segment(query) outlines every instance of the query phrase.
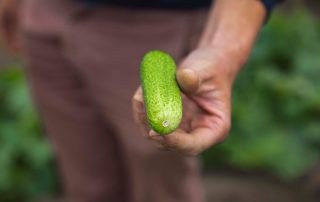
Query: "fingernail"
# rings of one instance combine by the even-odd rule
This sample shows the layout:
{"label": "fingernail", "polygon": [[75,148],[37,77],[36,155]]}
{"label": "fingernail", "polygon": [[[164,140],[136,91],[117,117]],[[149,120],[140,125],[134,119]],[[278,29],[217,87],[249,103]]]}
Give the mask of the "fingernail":
{"label": "fingernail", "polygon": [[193,69],[181,69],[177,74],[177,78],[179,82],[180,86],[185,93],[194,93],[199,88],[200,82],[199,76],[197,74]]}

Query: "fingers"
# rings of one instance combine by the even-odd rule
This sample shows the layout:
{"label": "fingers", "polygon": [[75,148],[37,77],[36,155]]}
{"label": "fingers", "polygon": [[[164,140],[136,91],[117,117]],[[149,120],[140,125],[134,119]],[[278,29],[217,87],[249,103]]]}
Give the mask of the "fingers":
{"label": "fingers", "polygon": [[180,87],[184,93],[188,95],[192,94],[196,94],[199,90],[201,86],[202,86],[213,77],[214,66],[214,64],[215,66],[213,53],[207,53],[210,51],[200,50],[196,50],[198,51],[194,51],[187,57],[182,62],[179,66],[176,77]]}
{"label": "fingers", "polygon": [[[137,123],[143,128],[144,132],[149,139],[158,143],[163,149],[176,151],[189,156],[194,156],[198,154],[211,146],[223,141],[227,135],[230,127],[230,104],[232,77],[229,76],[229,70],[231,69],[225,59],[216,52],[208,50],[196,50],[191,53],[181,64],[177,72],[176,77],[180,87],[185,94],[184,107],[184,117],[179,129],[165,136],[160,135],[150,130],[146,121],[146,114],[139,111],[139,107],[143,106],[142,92],[141,87],[136,93],[133,100],[134,117]],[[190,108],[186,105],[191,102]]]}
{"label": "fingers", "polygon": [[187,94],[191,94],[195,93],[198,89],[200,85],[200,79],[198,75],[196,74],[194,70],[190,69],[179,69],[176,76],[179,84],[183,92]]}
{"label": "fingers", "polygon": [[142,90],[140,86],[135,93],[132,99],[132,105],[133,117],[135,122],[139,127],[142,131],[144,136],[147,137],[149,136],[147,135],[150,129],[146,118],[146,114],[144,104],[142,92]]}
{"label": "fingers", "polygon": [[228,133],[227,131],[223,132],[219,129],[214,131],[210,128],[199,128],[189,133],[183,130],[179,129],[174,132],[169,134],[170,135],[162,136],[157,134],[153,131],[150,131],[149,138],[154,141],[161,145],[163,149],[175,151],[187,156],[195,156],[211,146],[219,143],[223,141],[226,137]]}

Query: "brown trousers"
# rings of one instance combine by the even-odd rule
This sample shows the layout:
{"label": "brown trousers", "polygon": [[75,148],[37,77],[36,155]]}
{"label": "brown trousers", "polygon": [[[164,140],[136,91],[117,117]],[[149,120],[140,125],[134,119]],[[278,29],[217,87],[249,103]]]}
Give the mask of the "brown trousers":
{"label": "brown trousers", "polygon": [[197,159],[184,157],[170,152],[159,151],[152,142],[144,139],[133,121],[131,110],[131,98],[139,84],[139,63],[144,53],[152,49],[166,50],[179,60],[188,53],[198,40],[206,15],[205,10],[181,11],[148,10],[113,7],[88,8],[68,0],[25,0],[22,9],[22,24],[23,46],[28,75],[33,95],[58,160],[65,192],[71,202],[199,202],[203,200]]}

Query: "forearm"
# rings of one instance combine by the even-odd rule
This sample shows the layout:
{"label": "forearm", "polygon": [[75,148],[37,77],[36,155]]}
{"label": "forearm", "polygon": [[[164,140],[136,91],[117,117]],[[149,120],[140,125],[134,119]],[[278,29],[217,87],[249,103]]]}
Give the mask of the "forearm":
{"label": "forearm", "polygon": [[266,9],[260,0],[216,0],[210,12],[206,26],[198,46],[200,48],[212,48],[219,49],[229,56],[231,60],[235,60],[235,62],[240,63],[234,71],[239,71],[243,65],[247,58],[253,45],[266,16]]}

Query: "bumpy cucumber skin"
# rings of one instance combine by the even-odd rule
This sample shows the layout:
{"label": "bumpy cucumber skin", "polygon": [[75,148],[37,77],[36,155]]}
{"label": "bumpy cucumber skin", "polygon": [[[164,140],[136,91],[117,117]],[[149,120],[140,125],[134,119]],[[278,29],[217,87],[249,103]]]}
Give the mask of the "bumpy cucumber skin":
{"label": "bumpy cucumber skin", "polygon": [[180,89],[176,80],[176,66],[175,62],[172,57],[168,54],[162,51],[155,50],[147,53],[144,57],[141,63],[140,74],[144,100],[146,111],[147,117],[149,124],[153,130],[162,135],[166,135],[172,132],[177,129],[181,121],[182,117],[182,98],[180,93]]}

